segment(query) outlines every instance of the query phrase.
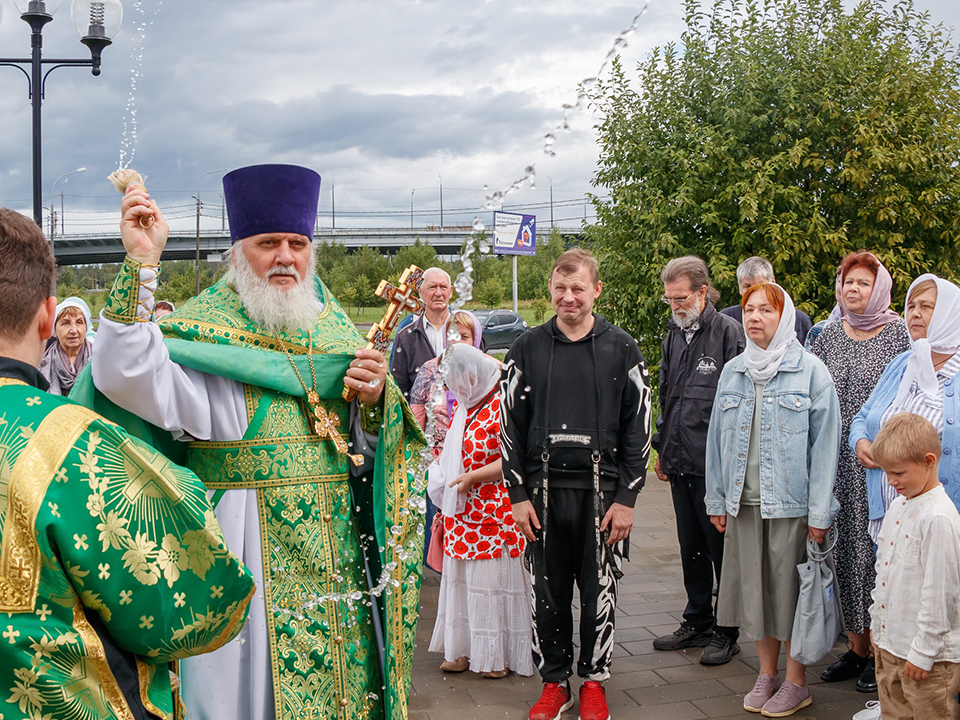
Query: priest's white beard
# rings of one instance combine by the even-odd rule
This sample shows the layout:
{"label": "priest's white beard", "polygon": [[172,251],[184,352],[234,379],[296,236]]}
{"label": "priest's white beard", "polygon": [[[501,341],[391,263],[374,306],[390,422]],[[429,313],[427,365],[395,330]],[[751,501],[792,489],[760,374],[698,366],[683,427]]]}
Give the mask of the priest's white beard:
{"label": "priest's white beard", "polygon": [[[278,266],[270,269],[264,279],[255,274],[238,242],[230,250],[232,261],[227,273],[227,281],[236,288],[242,304],[251,320],[271,332],[308,330],[315,325],[319,310],[315,279],[315,248],[311,242],[306,278],[301,281],[294,266]],[[268,279],[274,275],[291,275],[296,281],[292,287],[272,286]]]}

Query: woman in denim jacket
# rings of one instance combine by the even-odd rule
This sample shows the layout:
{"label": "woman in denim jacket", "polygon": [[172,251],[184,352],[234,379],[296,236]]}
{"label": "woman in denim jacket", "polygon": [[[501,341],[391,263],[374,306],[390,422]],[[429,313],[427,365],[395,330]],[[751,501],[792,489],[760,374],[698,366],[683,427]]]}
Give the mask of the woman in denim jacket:
{"label": "woman in denim jacket", "polygon": [[849,443],[867,472],[867,486],[871,537],[875,542],[887,508],[896,494],[873,459],[871,452],[872,441],[888,418],[899,412],[912,412],[929,419],[941,435],[943,452],[939,468],[940,481],[953,502],[960,509],[960,382],[957,377],[960,365],[960,287],[929,273],[916,279],[908,291],[905,316],[911,341],[911,350],[893,359],[870,396],[852,422]]}
{"label": "woman in denim jacket", "polygon": [[717,529],[726,534],[717,615],[719,625],[736,626],[756,641],[761,670],[753,690],[744,697],[744,709],[775,717],[790,715],[813,702],[804,677],[805,667],[788,656],[785,682],[780,681],[777,666],[782,641],[789,647],[799,592],[797,564],[805,562],[807,537],[821,542],[840,508],[833,495],[840,439],[840,416],[838,398],[829,372],[820,360],[803,350],[793,331],[795,310],[790,296],[778,285],[764,282],[749,289],[742,298],[747,350],[727,364],[722,371],[708,432],[706,462],[706,510]]}

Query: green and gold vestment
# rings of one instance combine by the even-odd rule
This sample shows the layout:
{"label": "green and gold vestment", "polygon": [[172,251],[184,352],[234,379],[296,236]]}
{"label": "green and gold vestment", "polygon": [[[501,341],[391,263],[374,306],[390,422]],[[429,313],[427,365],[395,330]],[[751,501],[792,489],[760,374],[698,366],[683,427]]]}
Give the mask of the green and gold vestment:
{"label": "green and gold vestment", "polygon": [[[346,457],[338,453],[331,441],[314,435],[303,387],[284,352],[285,345],[307,383],[312,378],[306,351],[310,342],[319,395],[326,410],[337,414],[341,435],[349,442],[350,405],[341,398],[345,371],[365,341],[330,293],[318,282],[324,307],[311,331],[275,337],[249,320],[234,289],[222,280],[159,322],[171,360],[189,368],[243,383],[249,427],[242,438],[229,442],[189,442],[184,460],[211,489],[254,489],[257,494],[276,718],[280,720],[307,718],[401,720],[407,713],[422,568],[423,499],[416,478],[424,442],[421,431],[391,377],[377,406],[361,409],[361,425],[378,438],[373,472],[352,478]],[[105,317],[121,323],[136,322],[140,267],[128,257],[118,277],[105,310]],[[383,637],[385,664],[381,667],[371,605],[370,585]],[[140,429],[160,444],[171,436],[140,423]]]}
{"label": "green and gold vestment", "polygon": [[39,720],[133,719],[132,711],[108,662],[108,654],[90,619],[103,626],[117,646],[135,655],[141,701],[147,710],[170,720],[175,710],[168,662],[216,649],[234,637],[243,625],[254,590],[252,576],[226,548],[202,483],[190,472],[171,463],[157,451],[86,408],[13,379],[0,377],[0,613],[0,683],[0,717]]}

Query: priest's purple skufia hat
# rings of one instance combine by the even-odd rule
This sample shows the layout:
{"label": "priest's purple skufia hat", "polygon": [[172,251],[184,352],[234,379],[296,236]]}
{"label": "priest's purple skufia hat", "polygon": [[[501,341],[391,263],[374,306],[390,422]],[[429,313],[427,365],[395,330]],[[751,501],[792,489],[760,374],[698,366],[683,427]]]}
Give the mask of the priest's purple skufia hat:
{"label": "priest's purple skufia hat", "polygon": [[223,177],[224,196],[230,225],[231,243],[255,235],[269,233],[296,233],[312,239],[316,220],[321,180],[320,175],[313,170],[299,166],[279,164],[264,164],[235,169]]}

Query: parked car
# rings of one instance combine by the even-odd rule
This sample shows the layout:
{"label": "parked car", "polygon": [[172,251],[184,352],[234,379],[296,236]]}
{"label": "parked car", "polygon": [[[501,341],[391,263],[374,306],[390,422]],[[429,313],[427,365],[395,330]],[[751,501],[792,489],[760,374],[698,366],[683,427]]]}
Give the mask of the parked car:
{"label": "parked car", "polygon": [[481,324],[483,340],[487,351],[499,349],[509,349],[517,337],[528,329],[527,323],[516,313],[509,310],[487,309],[472,311]]}

